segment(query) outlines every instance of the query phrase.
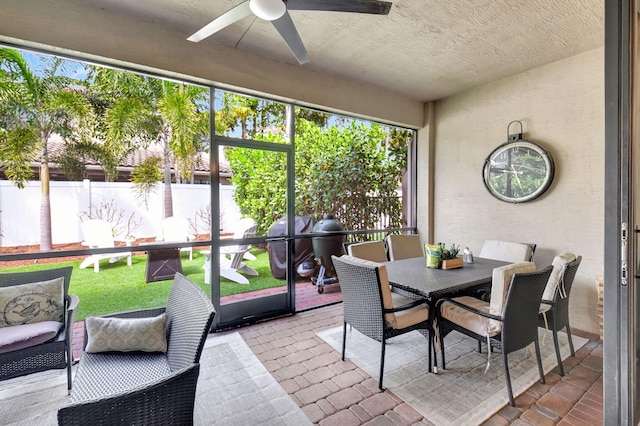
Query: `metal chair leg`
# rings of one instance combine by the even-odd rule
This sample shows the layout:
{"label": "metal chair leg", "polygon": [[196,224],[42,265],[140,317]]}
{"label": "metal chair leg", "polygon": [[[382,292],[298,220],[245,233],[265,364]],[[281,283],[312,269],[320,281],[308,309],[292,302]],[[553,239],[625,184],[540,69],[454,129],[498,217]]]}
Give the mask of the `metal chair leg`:
{"label": "metal chair leg", "polygon": [[502,351],[505,372],[506,382],[509,401],[509,405],[514,406],[515,406],[515,403],[513,395],[512,387],[511,383],[507,356],[506,352]]}
{"label": "metal chair leg", "polygon": [[559,373],[562,376],[566,375],[565,374],[559,347],[559,344],[557,332],[554,327],[552,332],[553,338],[558,367]]}
{"label": "metal chair leg", "polygon": [[342,356],[341,358],[343,362],[345,360],[345,356],[346,338],[347,328],[347,324],[345,321],[343,324],[343,332],[342,351]]}
{"label": "metal chair leg", "polygon": [[386,343],[384,335],[383,335],[381,344],[382,344],[381,350],[380,371],[379,385],[379,389],[383,390],[383,377],[384,367],[385,355]]}
{"label": "metal chair leg", "polygon": [[540,383],[545,384],[545,379],[544,374],[541,357],[540,351],[540,347],[538,338],[536,337],[534,341],[536,356],[538,367],[540,378]]}
{"label": "metal chair leg", "polygon": [[567,319],[566,325],[565,327],[569,343],[571,356],[575,356],[575,352],[573,343],[572,338],[572,334],[571,334],[569,321]]}

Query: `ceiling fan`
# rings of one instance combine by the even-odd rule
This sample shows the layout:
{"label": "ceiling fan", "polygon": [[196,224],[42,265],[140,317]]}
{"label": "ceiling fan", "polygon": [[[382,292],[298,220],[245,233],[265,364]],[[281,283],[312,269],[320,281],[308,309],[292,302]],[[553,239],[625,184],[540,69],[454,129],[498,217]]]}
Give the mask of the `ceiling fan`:
{"label": "ceiling fan", "polygon": [[288,12],[290,10],[305,10],[326,11],[347,12],[388,15],[392,4],[386,1],[364,0],[246,0],[223,14],[186,39],[193,42],[198,42],[243,18],[253,14],[259,18],[270,21],[282,37],[300,64],[309,63],[309,57],[296,28]]}

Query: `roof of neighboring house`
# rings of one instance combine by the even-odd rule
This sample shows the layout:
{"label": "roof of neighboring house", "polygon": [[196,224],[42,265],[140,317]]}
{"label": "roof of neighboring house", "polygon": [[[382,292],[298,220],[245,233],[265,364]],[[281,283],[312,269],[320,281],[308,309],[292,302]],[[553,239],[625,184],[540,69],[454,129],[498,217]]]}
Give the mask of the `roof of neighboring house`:
{"label": "roof of neighboring house", "polygon": [[[160,146],[156,145],[145,148],[138,148],[128,155],[117,167],[119,172],[118,181],[128,181],[131,170],[149,158],[154,157],[163,158],[163,150]],[[53,135],[48,142],[48,150],[50,158],[53,160],[50,166],[51,179],[56,180],[66,179],[60,171],[54,159],[63,153],[65,148],[65,141],[60,135]],[[210,170],[209,163],[209,152],[200,152],[197,156],[195,174],[197,179],[208,179]],[[91,158],[87,158],[85,164],[87,167],[87,172],[92,179],[99,180],[104,180],[104,175],[101,164],[97,161]],[[229,164],[225,161],[220,162],[220,171],[221,177],[231,177],[231,170]],[[39,164],[35,163],[31,166],[37,171]]]}

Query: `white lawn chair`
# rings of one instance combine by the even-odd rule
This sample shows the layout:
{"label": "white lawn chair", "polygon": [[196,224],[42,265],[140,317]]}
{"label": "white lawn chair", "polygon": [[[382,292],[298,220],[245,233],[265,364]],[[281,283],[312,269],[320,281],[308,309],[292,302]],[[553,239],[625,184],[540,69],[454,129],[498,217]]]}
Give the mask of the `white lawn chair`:
{"label": "white lawn chair", "polygon": [[[106,248],[115,247],[113,235],[113,229],[111,224],[103,220],[94,219],[85,221],[80,225],[84,236],[84,240],[81,244],[92,248]],[[99,262],[103,259],[109,259],[109,263],[114,263],[123,258],[127,257],[127,265],[131,267],[132,257],[132,252],[120,252],[116,253],[106,253],[90,255],[80,264],[80,268],[86,268],[93,265],[95,273],[99,272]]]}
{"label": "white lawn chair", "polygon": [[[220,276],[241,284],[250,284],[246,276],[258,276],[259,274],[256,270],[245,264],[242,260],[247,259],[246,255],[251,248],[249,244],[220,247]],[[204,250],[200,252],[206,255],[206,260],[203,269],[205,269],[205,283],[210,285],[210,252]],[[256,231],[257,226],[252,220],[252,225],[242,233],[241,238],[249,238],[254,236]]]}
{"label": "white lawn chair", "polygon": [[[254,233],[249,236],[253,236],[255,232],[255,221],[251,218],[243,218],[236,223],[234,227],[234,234],[233,239],[239,239],[244,238],[247,231],[254,227],[253,232]],[[247,250],[244,254],[243,259],[246,260],[256,260],[256,257]]]}
{"label": "white lawn chair", "polygon": [[[184,242],[195,239],[193,235],[189,234],[189,222],[187,218],[173,216],[164,219],[162,223],[162,235],[156,238],[157,241],[170,242]],[[189,260],[193,259],[193,247],[182,247],[180,251],[189,253]]]}

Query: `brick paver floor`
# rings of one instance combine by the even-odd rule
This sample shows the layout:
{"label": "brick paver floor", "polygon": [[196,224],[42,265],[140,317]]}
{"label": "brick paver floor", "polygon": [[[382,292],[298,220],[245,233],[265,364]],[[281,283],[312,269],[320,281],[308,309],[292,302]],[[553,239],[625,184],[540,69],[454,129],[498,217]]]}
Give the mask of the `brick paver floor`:
{"label": "brick paver floor", "polygon": [[[321,426],[390,425],[429,425],[433,424],[388,390],[379,391],[377,379],[372,378],[349,361],[340,361],[340,354],[316,335],[317,331],[342,325],[342,303],[328,306],[302,312],[293,316],[267,321],[237,329],[252,350],[313,423]],[[566,375],[562,377],[554,370],[546,375],[546,384],[535,383],[528,391],[517,397],[515,407],[506,406],[484,424],[491,425],[602,425],[603,404],[602,357],[602,345],[598,335],[582,333],[574,329],[574,334],[590,339],[588,343],[576,352],[576,356],[568,358],[565,362]],[[79,340],[74,347],[76,355],[82,354]],[[77,338],[82,335],[82,324],[76,326]]]}
{"label": "brick paver floor", "polygon": [[[340,360],[340,354],[316,335],[317,331],[342,325],[342,304],[337,304],[242,328],[238,330],[253,351],[277,380],[313,422],[321,426],[378,425],[428,425],[432,424],[388,390],[380,391],[376,380],[350,362]],[[516,407],[506,406],[485,423],[491,425],[541,425],[545,424],[578,425],[602,425],[602,346],[598,335],[574,332],[590,341],[577,352],[575,357],[565,361],[566,376],[562,377],[554,370],[546,375],[546,384],[535,383],[528,391],[516,398]]]}

